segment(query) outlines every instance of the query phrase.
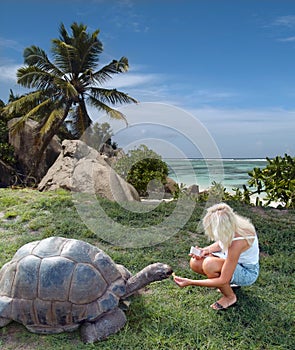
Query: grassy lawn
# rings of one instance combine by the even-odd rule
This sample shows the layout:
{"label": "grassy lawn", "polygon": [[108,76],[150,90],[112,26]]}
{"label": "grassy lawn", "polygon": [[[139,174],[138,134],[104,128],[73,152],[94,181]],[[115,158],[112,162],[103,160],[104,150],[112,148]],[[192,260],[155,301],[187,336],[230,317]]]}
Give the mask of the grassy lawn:
{"label": "grassy lawn", "polygon": [[[258,208],[235,202],[230,204],[240,214],[251,218],[256,227],[260,242],[261,254],[261,274],[254,286],[242,288],[237,291],[238,305],[224,312],[215,312],[208,306],[220,297],[217,290],[206,288],[191,287],[183,289],[178,288],[171,279],[149,285],[140,296],[132,296],[132,303],[126,312],[128,321],[123,330],[104,341],[89,346],[82,343],[78,332],[42,336],[30,333],[21,325],[12,323],[0,330],[0,349],[6,350],[47,349],[65,350],[94,349],[131,349],[183,349],[187,350],[204,349],[266,349],[293,349],[295,344],[294,313],[294,249],[295,211],[276,210],[271,208]],[[84,240],[103,249],[118,263],[124,264],[133,274],[148,264],[158,261],[170,264],[176,273],[188,277],[195,277],[188,267],[189,258],[187,252],[192,244],[207,244],[206,238],[196,230],[205,205],[197,203],[194,211],[186,225],[166,241],[147,248],[124,248],[110,244],[98,237],[84,223],[77,211],[71,194],[63,191],[43,193],[27,190],[0,189],[0,267],[12,257],[17,249],[25,243],[54,235]],[[102,201],[100,205],[111,217],[122,225],[146,228],[164,220],[174,209],[175,203],[162,203],[150,212],[126,214],[127,210],[114,203]],[[105,227],[101,221],[101,228]]]}

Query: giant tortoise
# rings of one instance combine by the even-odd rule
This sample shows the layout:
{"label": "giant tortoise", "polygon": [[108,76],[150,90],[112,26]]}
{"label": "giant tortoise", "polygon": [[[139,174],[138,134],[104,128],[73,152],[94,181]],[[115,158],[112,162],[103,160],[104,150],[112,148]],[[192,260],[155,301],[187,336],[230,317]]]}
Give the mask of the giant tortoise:
{"label": "giant tortoise", "polygon": [[29,243],[20,248],[16,253],[11,261],[5,264],[0,271],[0,327],[4,326],[13,320],[23,324],[30,332],[45,334],[50,334],[76,330],[81,325],[81,338],[86,343],[90,343],[104,339],[120,330],[126,324],[126,316],[119,304],[123,300],[151,282],[168,278],[172,273],[171,267],[162,263],[155,263],[148,266],[133,276],[125,267],[117,264],[105,253],[100,249],[83,241],[58,237],[52,237],[42,240]]}

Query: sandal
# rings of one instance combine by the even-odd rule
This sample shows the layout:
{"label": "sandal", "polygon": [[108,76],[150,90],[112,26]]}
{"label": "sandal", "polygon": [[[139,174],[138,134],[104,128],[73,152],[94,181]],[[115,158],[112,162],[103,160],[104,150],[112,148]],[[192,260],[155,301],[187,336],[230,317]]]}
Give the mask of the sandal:
{"label": "sandal", "polygon": [[234,284],[230,284],[230,287],[234,290],[240,289],[241,287],[241,286]]}
{"label": "sandal", "polygon": [[225,307],[218,302],[215,302],[215,303],[211,305],[211,308],[216,311],[223,311],[227,309],[236,305],[237,303],[237,301],[233,303],[226,307]]}

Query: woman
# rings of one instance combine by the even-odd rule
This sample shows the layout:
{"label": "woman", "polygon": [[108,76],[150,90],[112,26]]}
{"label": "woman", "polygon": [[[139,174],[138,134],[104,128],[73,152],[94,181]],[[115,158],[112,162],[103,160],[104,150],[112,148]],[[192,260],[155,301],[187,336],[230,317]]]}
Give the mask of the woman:
{"label": "woman", "polygon": [[223,295],[220,299],[210,306],[215,310],[224,310],[236,304],[237,298],[232,288],[233,285],[240,286],[247,286],[253,284],[257,279],[259,272],[259,252],[258,241],[254,226],[249,220],[235,213],[231,207],[224,203],[220,203],[209,208],[203,220],[203,224],[206,235],[215,242],[207,247],[201,248],[201,252],[200,256],[190,254],[191,258],[190,263],[190,267],[195,272],[207,276],[207,279],[195,280],[174,276],[174,281],[181,287],[190,286],[215,287],[219,289]]}

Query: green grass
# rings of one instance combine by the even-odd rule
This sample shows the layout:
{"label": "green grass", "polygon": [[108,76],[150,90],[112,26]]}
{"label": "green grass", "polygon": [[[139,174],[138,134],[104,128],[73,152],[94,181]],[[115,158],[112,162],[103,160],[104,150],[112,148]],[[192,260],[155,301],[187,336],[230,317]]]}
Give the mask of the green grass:
{"label": "green grass", "polygon": [[[266,349],[293,349],[295,341],[294,334],[294,251],[295,211],[282,211],[269,208],[256,208],[236,202],[230,203],[240,214],[251,218],[257,229],[261,251],[261,273],[258,280],[253,286],[243,288],[237,291],[238,305],[224,312],[215,312],[208,306],[219,298],[219,293],[213,289],[193,287],[182,289],[178,288],[171,279],[151,284],[141,295],[132,297],[132,302],[126,313],[128,322],[122,330],[105,341],[91,345],[81,343],[79,332],[43,336],[30,333],[21,325],[12,323],[0,330],[0,348],[4,350],[27,349],[54,349],[58,350],[83,349],[131,349],[183,349],[187,350],[204,349]],[[193,244],[207,244],[205,237],[198,232],[198,224],[204,209],[204,204],[197,204],[189,222],[165,242],[146,248],[124,248],[110,244],[96,235],[84,223],[77,211],[71,194],[64,191],[41,193],[37,191],[0,189],[0,266],[11,259],[17,249],[25,243],[54,235],[81,239],[101,247],[117,262],[125,265],[130,271],[135,272],[152,262],[161,261],[170,264],[177,274],[194,277],[188,266],[188,249]],[[160,223],[172,214],[175,207],[175,203],[165,203],[146,213],[135,213],[122,208],[118,204],[103,200],[99,204],[112,219],[126,227],[130,226],[134,229],[148,228]],[[89,212],[90,217],[95,213]],[[101,221],[101,228],[105,227]]]}

